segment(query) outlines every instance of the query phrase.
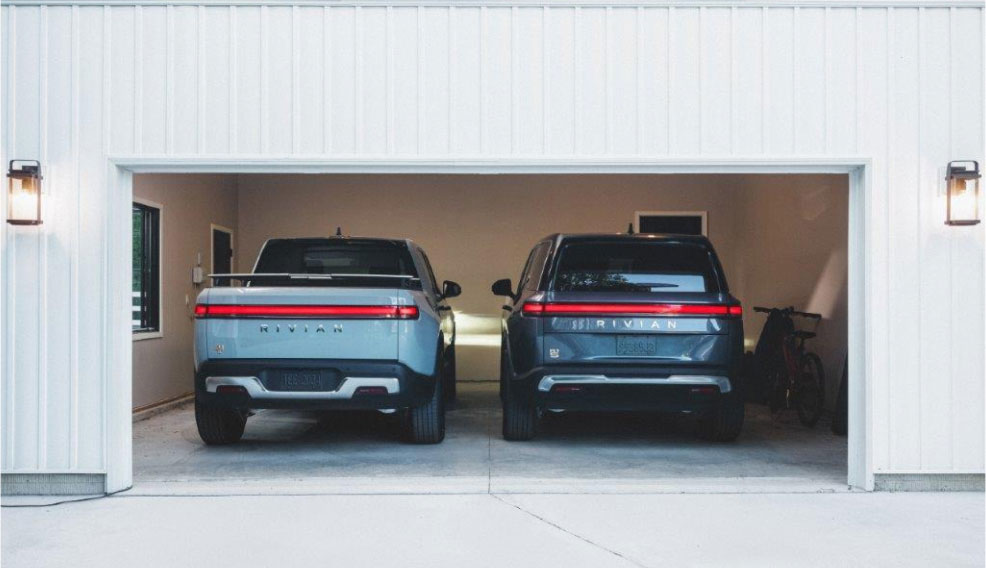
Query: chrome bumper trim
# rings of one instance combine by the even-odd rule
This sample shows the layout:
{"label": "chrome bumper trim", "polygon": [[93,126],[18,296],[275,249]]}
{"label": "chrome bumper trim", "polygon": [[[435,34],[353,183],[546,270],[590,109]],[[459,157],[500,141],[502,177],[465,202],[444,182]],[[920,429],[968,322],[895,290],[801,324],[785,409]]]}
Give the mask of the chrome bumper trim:
{"label": "chrome bumper trim", "polygon": [[724,376],[692,375],[673,375],[666,377],[645,377],[641,378],[625,377],[610,377],[603,375],[550,375],[542,378],[538,385],[538,390],[544,392],[550,392],[553,386],[557,384],[595,384],[618,385],[668,385],[685,386],[689,385],[700,386],[717,386],[722,394],[731,392],[731,384],[729,378]]}
{"label": "chrome bumper trim", "polygon": [[219,386],[239,386],[245,388],[252,398],[259,399],[278,399],[317,400],[348,399],[352,398],[356,390],[361,387],[385,387],[388,394],[395,394],[401,392],[398,378],[358,377],[347,377],[343,379],[336,391],[273,391],[266,389],[258,377],[248,376],[221,376],[219,377],[206,377],[205,382],[206,391],[214,394]]}

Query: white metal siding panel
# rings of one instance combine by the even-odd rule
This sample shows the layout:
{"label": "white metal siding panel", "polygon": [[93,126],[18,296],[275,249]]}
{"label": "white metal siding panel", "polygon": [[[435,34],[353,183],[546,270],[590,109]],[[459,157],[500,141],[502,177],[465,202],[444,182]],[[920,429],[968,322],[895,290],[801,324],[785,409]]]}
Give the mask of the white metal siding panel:
{"label": "white metal siding panel", "polygon": [[[984,293],[984,230],[948,233],[950,243],[951,295],[946,305],[940,305],[942,299],[935,298],[928,309],[945,309],[951,316],[949,342],[951,361],[948,374],[936,374],[927,378],[942,388],[951,389],[951,403],[947,406],[951,420],[951,436],[937,442],[952,445],[952,468],[961,471],[981,471],[984,467],[984,415],[982,404],[984,397],[984,373],[982,352],[986,343]],[[982,156],[984,142],[983,44],[982,11],[975,9],[952,9],[950,23],[953,33],[936,39],[950,38],[950,101],[939,101],[951,108],[951,134],[950,154],[954,156]]]}
{"label": "white metal siding panel", "polygon": [[867,338],[870,355],[869,378],[871,382],[873,435],[872,445],[874,469],[878,471],[887,469],[890,459],[889,431],[890,395],[891,386],[888,368],[891,338],[887,325],[887,319],[890,307],[887,273],[888,210],[886,200],[889,170],[888,165],[890,151],[888,141],[888,89],[887,10],[858,10],[857,50],[857,69],[859,110],[857,114],[859,155],[871,156],[873,161],[867,206],[872,213],[867,219],[867,229],[870,248],[866,261],[871,279],[871,286],[867,300],[870,315],[867,319],[869,334]]}
{"label": "white metal siding panel", "polygon": [[[78,237],[79,288],[77,313],[79,320],[78,344],[79,360],[78,400],[74,415],[78,425],[77,468],[88,470],[101,470],[105,465],[103,452],[104,413],[107,360],[103,355],[107,336],[106,323],[108,317],[104,294],[107,289],[106,268],[106,209],[105,158],[107,145],[105,119],[109,97],[105,96],[104,64],[110,38],[104,31],[106,9],[96,7],[79,7],[79,24],[76,36],[78,41],[78,149],[79,217],[80,229]],[[48,280],[47,275],[37,274],[38,281]]]}
{"label": "white metal siding panel", "polygon": [[[920,51],[918,65],[922,86],[918,123],[922,149],[918,165],[918,178],[928,190],[918,194],[918,264],[920,271],[918,295],[921,306],[930,305],[935,298],[950,299],[951,287],[949,260],[949,227],[939,222],[946,215],[945,202],[940,196],[941,166],[950,160],[949,123],[949,105],[939,103],[948,100],[950,66],[938,63],[949,60],[949,41],[928,42]],[[923,388],[920,393],[921,443],[924,468],[948,468],[952,466],[951,426],[953,417],[939,411],[951,405],[952,384],[947,384],[942,388]],[[919,377],[921,384],[932,384],[942,369],[949,369],[951,362],[950,346],[935,338],[948,338],[950,331],[950,315],[948,310],[922,309],[918,311]],[[925,10],[920,22],[920,37],[949,36],[950,11],[946,9]]]}
{"label": "white metal siding panel", "polygon": [[890,64],[890,135],[893,150],[887,195],[889,243],[888,262],[892,272],[888,287],[893,303],[889,312],[888,330],[894,343],[889,368],[889,377],[891,469],[916,470],[920,468],[920,440],[921,416],[919,403],[922,384],[919,372],[920,353],[919,334],[905,332],[914,322],[913,312],[906,309],[894,309],[894,305],[921,308],[919,293],[919,268],[917,264],[917,228],[918,167],[921,141],[916,118],[918,114],[917,49],[917,12],[912,10],[890,11],[889,39],[892,57]]}
{"label": "white metal siding panel", "polygon": [[58,207],[47,207],[46,223],[50,218],[51,227],[42,234],[45,259],[44,272],[47,276],[45,283],[43,322],[46,336],[44,343],[46,367],[42,376],[46,382],[46,396],[41,410],[45,413],[46,435],[41,440],[45,447],[45,466],[50,469],[67,470],[70,466],[72,426],[67,418],[71,416],[73,401],[72,386],[76,368],[71,347],[74,337],[71,321],[74,307],[74,276],[76,272],[73,250],[78,224],[78,194],[75,190],[74,150],[72,131],[73,115],[73,80],[71,51],[72,43],[72,9],[68,7],[49,7],[46,11],[47,34],[44,47],[50,55],[43,71],[48,100],[42,103],[46,111],[43,137],[47,143],[43,149],[42,162],[62,164],[58,170],[47,172],[46,184],[51,199],[57,200]]}
{"label": "white metal siding panel", "polygon": [[106,471],[106,384],[117,363],[102,358],[119,307],[105,270],[111,242],[108,210],[107,155],[290,156],[365,158],[578,157],[864,156],[872,159],[867,236],[871,243],[868,333],[873,410],[873,456],[876,472],[966,472],[983,470],[984,245],[982,228],[945,228],[940,169],[952,158],[983,158],[982,9],[962,7],[854,7],[841,4],[757,6],[726,2],[715,6],[603,5],[342,5],[3,6],[3,157],[41,158],[45,166],[45,223],[41,228],[3,227],[3,471]]}

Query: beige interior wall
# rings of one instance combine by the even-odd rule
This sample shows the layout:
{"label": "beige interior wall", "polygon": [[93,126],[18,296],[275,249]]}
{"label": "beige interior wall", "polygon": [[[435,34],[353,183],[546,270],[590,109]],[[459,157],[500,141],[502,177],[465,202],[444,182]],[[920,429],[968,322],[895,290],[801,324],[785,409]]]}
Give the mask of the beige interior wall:
{"label": "beige interior wall", "polygon": [[133,189],[135,198],[162,204],[162,337],[139,340],[133,342],[133,404],[135,408],[169,399],[192,391],[193,369],[192,347],[193,343],[193,310],[196,297],[203,287],[192,284],[192,270],[200,253],[204,272],[208,273],[211,267],[211,223],[233,229],[235,240],[237,207],[236,177],[217,175],[138,175],[134,177]]}
{"label": "beige interior wall", "polygon": [[744,323],[748,343],[757,339],[766,317],[751,310],[755,306],[795,306],[797,310],[821,313],[824,319],[815,327],[809,320],[795,319],[805,329],[817,331],[818,336],[808,342],[809,348],[821,356],[826,376],[827,398],[830,408],[834,404],[847,350],[847,325],[848,176],[827,176],[764,176],[740,180],[738,194],[736,248],[740,251],[729,275],[735,294],[744,301],[745,313]]}
{"label": "beige interior wall", "polygon": [[[795,306],[826,311],[818,343],[830,375],[840,373],[846,342],[845,252],[847,244],[848,181],[845,176],[657,175],[240,175],[238,247],[245,267],[252,263],[265,238],[331,235],[339,225],[345,234],[412,238],[430,255],[438,278],[459,281],[464,294],[452,302],[459,325],[458,367],[460,379],[492,379],[497,376],[500,307],[504,301],[491,295],[489,287],[494,279],[506,277],[516,280],[532,244],[551,232],[624,231],[637,210],[708,210],[710,237],[719,252],[733,291],[748,308],[758,303]],[[747,339],[756,340],[763,318],[747,311]]]}

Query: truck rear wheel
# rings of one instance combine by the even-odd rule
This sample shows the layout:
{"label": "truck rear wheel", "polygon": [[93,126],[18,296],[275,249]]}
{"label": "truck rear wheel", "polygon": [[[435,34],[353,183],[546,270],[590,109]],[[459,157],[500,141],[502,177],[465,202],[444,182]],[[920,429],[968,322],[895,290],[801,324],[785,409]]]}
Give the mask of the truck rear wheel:
{"label": "truck rear wheel", "polygon": [[436,381],[434,391],[431,398],[425,405],[409,408],[406,425],[406,435],[409,442],[417,444],[436,444],[443,441],[445,434],[445,414],[444,377],[440,375]]}
{"label": "truck rear wheel", "polygon": [[457,396],[456,379],[456,366],[455,349],[454,345],[447,350],[446,357],[446,369],[443,377],[444,383],[444,393],[446,404],[451,405],[455,402]]}
{"label": "truck rear wheel", "polygon": [[702,417],[699,421],[698,428],[699,435],[705,439],[718,442],[730,442],[735,440],[741,432],[745,416],[745,409],[743,398],[740,393],[736,393],[723,402],[719,408]]}
{"label": "truck rear wheel", "polygon": [[239,411],[232,409],[204,405],[195,400],[195,415],[197,427],[200,437],[207,445],[224,445],[239,442],[244,432],[247,417]]}
{"label": "truck rear wheel", "polygon": [[536,435],[538,422],[538,415],[536,406],[526,401],[520,401],[516,399],[509,393],[504,397],[502,431],[504,439],[510,441],[525,441],[533,439]]}

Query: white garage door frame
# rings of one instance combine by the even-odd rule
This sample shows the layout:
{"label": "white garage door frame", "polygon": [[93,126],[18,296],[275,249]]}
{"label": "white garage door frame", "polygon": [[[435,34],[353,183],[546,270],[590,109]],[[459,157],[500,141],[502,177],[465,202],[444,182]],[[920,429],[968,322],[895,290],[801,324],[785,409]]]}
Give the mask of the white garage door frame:
{"label": "white garage door frame", "polygon": [[108,322],[115,322],[104,354],[109,377],[105,392],[106,492],[117,492],[133,486],[132,432],[132,345],[130,330],[131,215],[133,175],[146,173],[303,174],[720,174],[844,174],[849,176],[848,293],[848,403],[848,486],[873,491],[872,357],[868,310],[872,279],[867,261],[871,256],[867,227],[872,226],[871,159],[864,157],[806,157],[696,158],[638,157],[618,160],[581,157],[558,159],[520,159],[516,157],[436,158],[396,159],[390,156],[373,159],[274,157],[179,157],[173,156],[116,156],[108,159],[107,238]]}

